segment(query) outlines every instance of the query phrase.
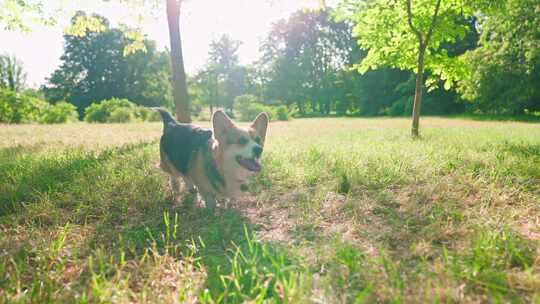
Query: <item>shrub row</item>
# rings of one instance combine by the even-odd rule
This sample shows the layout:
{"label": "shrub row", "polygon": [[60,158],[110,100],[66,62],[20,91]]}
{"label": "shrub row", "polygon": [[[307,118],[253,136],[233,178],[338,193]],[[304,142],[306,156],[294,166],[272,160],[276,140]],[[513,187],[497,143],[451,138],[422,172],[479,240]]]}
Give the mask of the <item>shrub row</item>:
{"label": "shrub row", "polygon": [[[51,104],[39,98],[36,94],[28,93],[19,93],[5,89],[0,89],[0,123],[38,123],[51,124],[73,122],[78,121],[79,116],[74,105],[66,102],[59,102],[55,104]],[[158,113],[151,109],[137,105],[125,99],[112,98],[98,103],[94,103],[86,109],[84,119],[85,121],[93,123],[119,123],[137,121],[159,121],[160,117]]]}
{"label": "shrub row", "polygon": [[[39,98],[37,95],[29,93],[18,93],[8,90],[0,89],[0,123],[48,123],[46,124],[73,122],[78,120],[78,114],[74,105],[66,102],[59,102],[53,105]],[[91,123],[123,123],[137,121],[160,121],[159,113],[151,109],[137,105],[126,99],[112,98],[98,103],[94,103],[85,109],[84,121]],[[240,95],[235,100],[238,117],[241,121],[253,121],[259,113],[266,112],[269,116],[271,120],[290,120],[290,113],[286,106],[269,106],[261,103],[256,96],[250,95]]]}
{"label": "shrub row", "polygon": [[241,95],[235,98],[235,106],[238,112],[239,116],[239,120],[244,121],[251,121],[255,119],[258,114],[262,112],[266,112],[269,116],[271,120],[278,120],[285,121],[290,119],[290,114],[288,109],[284,105],[275,107],[266,105],[261,103],[257,97],[253,95]]}
{"label": "shrub row", "polygon": [[74,105],[64,102],[59,102],[53,105],[46,102],[35,95],[27,93],[18,93],[10,90],[0,89],[0,123],[45,123],[49,124],[54,123],[64,123],[78,120],[78,115]]}
{"label": "shrub row", "polygon": [[160,119],[159,113],[151,109],[137,105],[126,99],[111,98],[111,99],[102,101],[101,103],[94,103],[85,109],[85,121],[92,123],[122,123],[136,121],[159,121]]}

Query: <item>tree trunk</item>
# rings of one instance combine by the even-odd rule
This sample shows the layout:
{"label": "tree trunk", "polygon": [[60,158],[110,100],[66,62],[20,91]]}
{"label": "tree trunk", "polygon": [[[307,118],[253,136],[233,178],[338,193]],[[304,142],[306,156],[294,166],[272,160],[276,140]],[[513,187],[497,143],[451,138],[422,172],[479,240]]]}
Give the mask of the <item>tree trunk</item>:
{"label": "tree trunk", "polygon": [[413,107],[412,120],[412,129],[411,133],[413,138],[419,138],[419,122],[421,107],[423,88],[423,82],[424,64],[425,52],[426,48],[421,44],[419,48],[418,64],[417,66],[416,81],[415,94]]}
{"label": "tree trunk", "polygon": [[425,52],[429,43],[436,25],[441,3],[442,0],[437,0],[434,12],[429,29],[426,35],[424,35],[414,26],[411,0],[406,0],[407,12],[407,19],[409,26],[414,34],[416,35],[419,43],[419,49],[417,68],[416,80],[415,95],[413,107],[413,112],[412,116],[413,120],[412,127],[412,138],[419,138],[419,121],[423,89],[423,80],[424,66]]}
{"label": "tree trunk", "polygon": [[170,51],[172,71],[172,79],[173,93],[176,110],[176,116],[178,121],[184,123],[191,123],[191,118],[190,113],[191,107],[187,89],[186,76],[184,66],[181,41],[180,28],[180,0],[167,0],[167,13],[169,32],[171,51]]}

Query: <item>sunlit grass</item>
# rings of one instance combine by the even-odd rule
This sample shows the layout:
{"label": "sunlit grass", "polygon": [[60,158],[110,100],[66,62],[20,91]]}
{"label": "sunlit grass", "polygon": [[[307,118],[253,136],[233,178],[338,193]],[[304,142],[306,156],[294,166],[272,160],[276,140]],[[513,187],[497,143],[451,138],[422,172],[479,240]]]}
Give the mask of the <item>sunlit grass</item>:
{"label": "sunlit grass", "polygon": [[221,209],[214,215],[199,207],[174,207],[165,177],[157,167],[160,123],[142,124],[35,126],[1,126],[0,146],[0,302],[241,302],[245,301],[345,303],[362,302],[534,302],[540,300],[540,128],[538,124],[482,122],[453,119],[429,118],[422,121],[422,140],[411,140],[408,119],[299,119],[271,124],[264,158],[265,170],[251,184],[252,196]]}

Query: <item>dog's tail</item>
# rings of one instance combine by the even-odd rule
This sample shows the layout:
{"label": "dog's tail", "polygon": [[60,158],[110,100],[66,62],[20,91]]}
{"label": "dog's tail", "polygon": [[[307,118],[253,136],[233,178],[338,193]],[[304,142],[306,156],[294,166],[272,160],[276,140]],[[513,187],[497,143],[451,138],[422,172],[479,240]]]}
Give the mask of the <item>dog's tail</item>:
{"label": "dog's tail", "polygon": [[162,120],[164,124],[164,127],[165,129],[167,125],[171,123],[176,123],[176,121],[169,111],[163,108],[159,107],[152,108],[152,109],[158,112],[161,116]]}

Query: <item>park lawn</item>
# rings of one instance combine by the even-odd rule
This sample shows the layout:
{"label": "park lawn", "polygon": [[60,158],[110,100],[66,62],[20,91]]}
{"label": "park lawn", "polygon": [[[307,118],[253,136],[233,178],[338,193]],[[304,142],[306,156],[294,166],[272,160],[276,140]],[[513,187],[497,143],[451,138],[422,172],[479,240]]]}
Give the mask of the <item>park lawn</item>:
{"label": "park lawn", "polygon": [[431,118],[421,120],[423,139],[411,140],[409,119],[304,119],[271,123],[264,155],[265,170],[251,184],[251,194],[243,200],[223,206],[214,215],[197,206],[173,206],[165,175],[158,169],[158,139],[162,128],[161,123],[93,125],[80,123],[54,126],[0,126],[0,302],[139,303],[169,302],[338,303],[389,302],[399,303],[440,302],[540,302],[540,124]]}

